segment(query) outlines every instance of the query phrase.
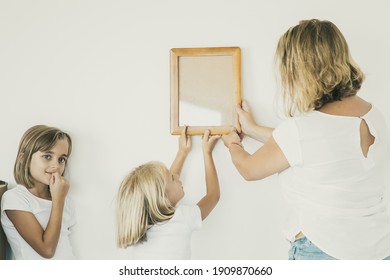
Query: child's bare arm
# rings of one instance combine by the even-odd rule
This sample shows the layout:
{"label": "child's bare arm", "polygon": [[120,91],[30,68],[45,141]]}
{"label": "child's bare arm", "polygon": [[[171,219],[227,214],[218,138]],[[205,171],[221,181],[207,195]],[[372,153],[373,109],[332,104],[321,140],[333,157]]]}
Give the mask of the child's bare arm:
{"label": "child's bare arm", "polygon": [[218,177],[212,156],[212,152],[220,136],[210,136],[210,132],[206,129],[203,139],[203,151],[205,171],[206,187],[206,194],[197,204],[201,211],[202,220],[204,220],[211,212],[214,208],[218,202],[220,197],[220,191]]}
{"label": "child's bare arm", "polygon": [[170,173],[180,175],[186,158],[191,149],[191,138],[186,134],[187,132],[187,125],[183,130],[179,138],[179,148],[175,158],[170,168]]}
{"label": "child's bare arm", "polygon": [[58,173],[53,175],[50,181],[50,188],[52,195],[52,208],[47,227],[44,230],[36,218],[31,212],[16,210],[5,210],[7,215],[17,230],[27,243],[40,255],[45,258],[52,258],[55,254],[60,234],[65,200],[69,187],[68,181]]}

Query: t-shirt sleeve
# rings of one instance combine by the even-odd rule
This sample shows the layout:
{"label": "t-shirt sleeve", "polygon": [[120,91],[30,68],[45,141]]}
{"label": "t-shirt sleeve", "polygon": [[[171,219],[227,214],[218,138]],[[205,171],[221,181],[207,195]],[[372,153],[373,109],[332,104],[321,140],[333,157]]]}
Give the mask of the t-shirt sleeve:
{"label": "t-shirt sleeve", "polygon": [[302,163],[302,154],[300,145],[298,129],[295,120],[291,118],[284,121],[278,126],[276,128],[273,132],[273,137],[276,142],[284,154],[289,163],[291,167]]}
{"label": "t-shirt sleeve", "polygon": [[32,210],[28,201],[26,197],[20,196],[19,193],[11,191],[6,191],[3,196],[2,199],[1,204],[2,202],[1,209],[2,211],[9,210],[18,210],[31,212]]}
{"label": "t-shirt sleeve", "polygon": [[198,230],[202,227],[202,221],[200,209],[197,205],[180,205],[176,211],[180,211],[188,225],[189,225],[191,231]]}

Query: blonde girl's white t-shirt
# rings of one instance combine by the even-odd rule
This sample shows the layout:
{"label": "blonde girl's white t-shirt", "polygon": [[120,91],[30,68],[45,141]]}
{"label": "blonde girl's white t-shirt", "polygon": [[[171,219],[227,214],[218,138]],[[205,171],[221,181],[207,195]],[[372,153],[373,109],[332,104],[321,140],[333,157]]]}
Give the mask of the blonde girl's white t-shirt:
{"label": "blonde girl's white t-shirt", "polygon": [[[18,232],[10,220],[4,210],[17,210],[31,212],[37,219],[43,229],[46,229],[51,212],[52,202],[48,200],[42,199],[30,193],[25,186],[18,185],[17,186],[5,192],[2,198],[1,205],[1,222],[11,248],[15,259],[32,260],[36,260],[45,259],[36,252],[23,238]],[[74,207],[69,197],[66,197],[60,235],[55,254],[51,259],[61,259],[59,260],[75,259],[72,249],[70,238],[71,233],[70,229],[76,222]]]}
{"label": "blonde girl's white t-shirt", "polygon": [[[290,118],[281,123],[273,132],[273,136],[289,162],[291,167],[279,174],[283,192],[287,205],[285,229],[287,239],[293,241],[297,233],[301,232],[318,247],[326,253],[338,259],[383,259],[390,256],[390,221],[384,200],[385,184],[384,171],[385,159],[388,155],[387,142],[387,128],[383,115],[374,107],[363,117],[356,117],[336,116],[314,111],[298,117]],[[375,137],[375,141],[370,147],[366,158],[363,154],[360,143],[360,125],[364,118],[371,134]]]}
{"label": "blonde girl's white t-shirt", "polygon": [[129,246],[126,250],[130,259],[157,259],[176,260],[180,259],[185,260],[191,259],[191,238],[193,231],[200,229],[202,225],[202,222],[200,208],[196,205],[179,205],[176,209],[173,217],[167,221],[153,225],[147,232],[147,241],[137,245]]}

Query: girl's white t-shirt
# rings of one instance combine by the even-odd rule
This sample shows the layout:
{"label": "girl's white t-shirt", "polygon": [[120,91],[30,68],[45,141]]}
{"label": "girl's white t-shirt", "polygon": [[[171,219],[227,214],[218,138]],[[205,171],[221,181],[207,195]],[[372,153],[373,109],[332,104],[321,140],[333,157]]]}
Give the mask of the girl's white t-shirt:
{"label": "girl's white t-shirt", "polygon": [[[273,132],[273,137],[290,163],[290,168],[280,173],[279,177],[286,202],[286,238],[292,242],[300,231],[318,247],[326,253],[338,259],[383,259],[390,256],[390,218],[387,211],[384,199],[385,185],[385,158],[389,156],[387,147],[388,141],[386,133],[387,127],[383,116],[374,106],[367,114],[362,117],[335,116],[315,111],[283,121]],[[375,142],[370,147],[366,158],[363,154],[360,143],[360,125],[364,118],[371,133],[375,138]]]}
{"label": "girl's white t-shirt", "polygon": [[153,225],[147,232],[147,241],[143,242],[143,243],[130,246],[126,249],[128,258],[133,259],[155,259],[176,260],[180,259],[185,260],[191,259],[191,238],[193,231],[200,229],[202,225],[202,222],[200,208],[196,205],[179,205],[176,209],[173,217],[167,221]]}
{"label": "girl's white t-shirt", "polygon": [[[23,238],[18,232],[10,220],[4,210],[17,210],[30,212],[34,214],[43,229],[46,229],[51,212],[52,202],[38,197],[29,192],[26,187],[17,184],[17,186],[5,192],[2,198],[1,205],[1,222],[11,248],[14,259],[31,260],[36,260],[45,259],[36,252]],[[68,196],[65,201],[61,230],[59,239],[55,254],[51,259],[61,259],[59,260],[75,259],[70,240],[70,229],[76,222],[74,207]]]}

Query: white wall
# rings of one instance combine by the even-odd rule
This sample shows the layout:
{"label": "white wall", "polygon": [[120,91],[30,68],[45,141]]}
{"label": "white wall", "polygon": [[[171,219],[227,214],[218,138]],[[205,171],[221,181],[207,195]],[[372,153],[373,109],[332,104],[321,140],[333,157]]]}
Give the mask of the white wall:
{"label": "white wall", "polygon": [[[319,1],[201,0],[150,0],[104,1],[0,0],[0,178],[14,185],[13,166],[19,141],[24,131],[32,125],[41,124],[56,126],[69,132],[73,136],[74,148],[70,161],[71,195],[75,201],[78,214],[78,223],[74,230],[74,241],[77,254],[81,259],[114,259],[131,258],[126,252],[115,248],[115,195],[120,182],[130,169],[149,160],[161,160],[169,166],[177,150],[177,138],[169,134],[169,49],[175,47],[241,46],[242,50],[243,97],[251,104],[257,120],[274,127],[280,121],[275,104],[276,89],[273,62],[274,49],[281,34],[301,19],[315,18],[332,20],[339,27],[349,41],[352,55],[368,76],[360,95],[373,102],[384,111],[390,124],[388,76],[390,61],[389,2],[385,0],[345,2],[337,0]],[[228,152],[220,141],[215,150],[215,160],[220,180],[222,195],[219,205],[205,222],[201,231],[195,233],[193,239],[193,258],[198,259],[286,259],[289,245],[284,239],[281,229],[283,203],[275,176],[256,182],[245,182],[233,167]],[[186,200],[195,202],[204,194],[204,181],[200,137],[193,137],[193,150],[184,167],[182,179],[187,193]],[[259,144],[246,138],[243,144],[253,152]]]}

